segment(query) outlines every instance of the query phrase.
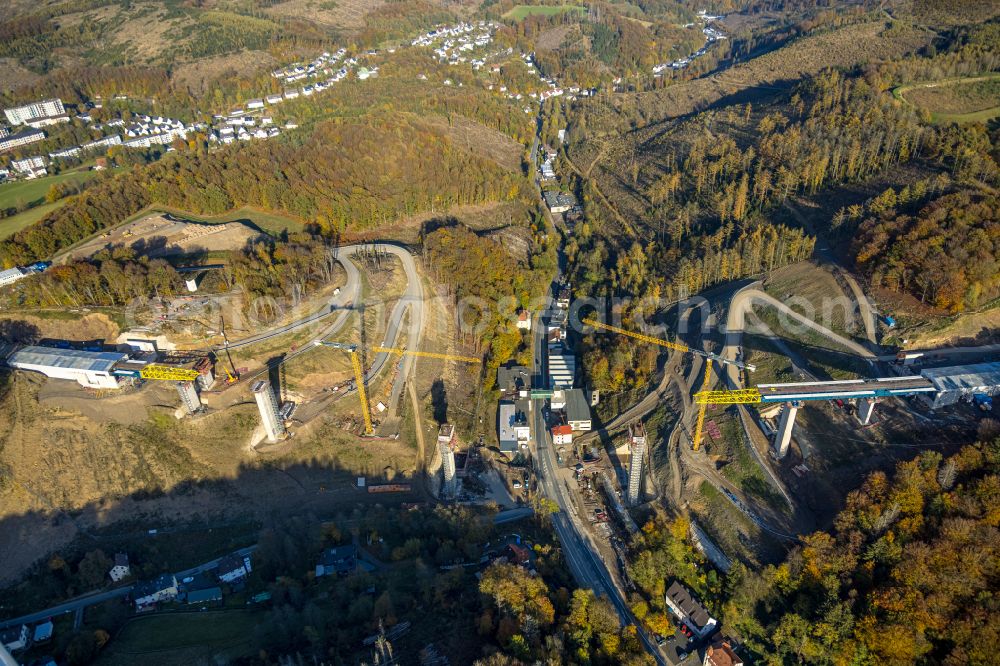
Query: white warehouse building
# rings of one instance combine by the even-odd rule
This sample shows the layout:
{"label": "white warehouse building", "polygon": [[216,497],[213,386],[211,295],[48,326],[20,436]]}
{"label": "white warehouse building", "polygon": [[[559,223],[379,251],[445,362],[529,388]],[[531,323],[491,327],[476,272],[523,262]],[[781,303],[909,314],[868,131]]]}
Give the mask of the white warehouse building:
{"label": "white warehouse building", "polygon": [[935,409],[957,403],[961,399],[979,393],[991,396],[1000,394],[1000,362],[923,369],[920,374],[931,382],[937,391],[932,400],[931,408]]}
{"label": "white warehouse building", "polygon": [[8,356],[7,365],[16,369],[39,372],[50,378],[75,380],[83,387],[98,388],[118,388],[119,378],[111,372],[116,365],[127,358],[126,354],[115,352],[92,352],[70,349],[64,349],[36,346],[28,346],[17,350]]}

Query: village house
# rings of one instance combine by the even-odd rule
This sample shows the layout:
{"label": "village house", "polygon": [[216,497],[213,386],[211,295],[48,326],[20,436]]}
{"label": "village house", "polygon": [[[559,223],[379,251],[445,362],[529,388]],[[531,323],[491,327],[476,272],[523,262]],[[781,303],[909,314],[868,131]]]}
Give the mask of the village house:
{"label": "village house", "polygon": [[0,631],[0,643],[11,653],[26,649],[30,643],[30,635],[28,625],[22,624]]}
{"label": "village house", "polygon": [[713,632],[717,625],[717,620],[713,618],[700,602],[682,585],[678,581],[674,581],[667,590],[665,597],[666,604],[676,618],[683,623],[699,638],[704,638]]}
{"label": "village house", "polygon": [[113,582],[119,582],[130,575],[130,568],[127,554],[123,553],[117,553],[114,559],[114,563],[109,572],[109,576]]}
{"label": "village house", "polygon": [[355,571],[357,567],[357,547],[353,544],[324,549],[319,562],[316,566],[315,571],[316,578],[327,575],[346,575]]}
{"label": "village house", "polygon": [[526,310],[521,309],[517,314],[517,320],[516,325],[517,329],[522,330],[531,330],[531,318],[530,313]]}
{"label": "village house", "polygon": [[551,432],[554,445],[559,446],[570,445],[572,442],[572,438],[573,428],[568,425],[564,424],[552,427]]}
{"label": "village house", "polygon": [[729,642],[725,640],[718,640],[707,648],[703,662],[703,666],[743,666],[743,661],[733,650]]}
{"label": "village house", "polygon": [[143,609],[163,601],[171,601],[178,596],[178,587],[176,578],[171,574],[164,574],[150,581],[144,581],[136,584],[132,591],[133,601],[138,609]]}
{"label": "village house", "polygon": [[217,570],[217,576],[221,582],[230,584],[244,580],[252,570],[250,555],[241,556],[237,555],[228,555],[220,559]]}
{"label": "village house", "polygon": [[531,385],[531,372],[527,367],[510,363],[508,365],[499,367],[497,371],[497,387],[501,393],[501,398],[511,399],[522,398],[528,398]]}

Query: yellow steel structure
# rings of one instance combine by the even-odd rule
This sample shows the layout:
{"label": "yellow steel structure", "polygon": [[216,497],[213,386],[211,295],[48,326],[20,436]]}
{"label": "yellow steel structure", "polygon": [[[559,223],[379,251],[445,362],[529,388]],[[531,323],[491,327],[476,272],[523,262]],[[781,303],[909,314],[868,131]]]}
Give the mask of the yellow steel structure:
{"label": "yellow steel structure", "polygon": [[400,348],[391,348],[378,346],[373,348],[376,353],[388,353],[446,360],[458,361],[473,364],[477,364],[481,362],[481,358],[432,352],[413,351]]}
{"label": "yellow steel structure", "polygon": [[150,364],[143,367],[140,371],[141,378],[148,380],[171,381],[192,381],[197,379],[201,375],[198,371],[162,365]]}
{"label": "yellow steel structure", "polygon": [[[697,451],[700,446],[707,407],[708,403],[698,403],[699,407],[697,416],[695,433],[693,441],[693,450]],[[706,391],[711,379],[712,369],[712,365],[711,360],[705,358],[705,372],[702,385],[702,390]]]}
{"label": "yellow steel structure", "polygon": [[704,356],[706,365],[702,391],[694,395],[695,403],[700,405],[697,416],[695,432],[692,444],[695,451],[700,447],[707,405],[712,404],[747,404],[761,402],[760,392],[755,388],[732,391],[713,391],[707,390],[711,377],[713,359],[753,371],[753,366],[736,361],[727,360],[700,350],[690,348],[685,345],[642,334],[601,322],[593,318],[583,319],[584,324],[677,351]]}
{"label": "yellow steel structure", "polygon": [[[347,351],[350,355],[359,397],[361,403],[365,435],[374,434],[368,397],[364,383],[364,373],[362,368],[357,345],[346,343],[323,341],[317,341],[313,344],[320,346],[326,346]],[[465,362],[470,363],[481,363],[481,358],[430,352],[413,351],[400,348],[394,348],[377,346],[372,349],[377,353],[387,353]]]}
{"label": "yellow steel structure", "polygon": [[365,390],[363,373],[359,356],[356,351],[350,350],[350,357],[355,377],[356,385],[361,403],[365,434],[369,435],[373,434],[373,429],[367,395]]}
{"label": "yellow steel structure", "polygon": [[760,391],[755,387],[745,389],[712,391],[704,390],[694,395],[695,403],[704,405],[711,404],[721,405],[744,404],[754,404],[759,403],[763,400]]}
{"label": "yellow steel structure", "polygon": [[583,320],[584,324],[650,343],[681,352],[689,352],[700,353],[695,350],[693,350],[685,345],[668,341],[658,338],[631,331],[625,329],[601,322],[593,318],[588,318]]}

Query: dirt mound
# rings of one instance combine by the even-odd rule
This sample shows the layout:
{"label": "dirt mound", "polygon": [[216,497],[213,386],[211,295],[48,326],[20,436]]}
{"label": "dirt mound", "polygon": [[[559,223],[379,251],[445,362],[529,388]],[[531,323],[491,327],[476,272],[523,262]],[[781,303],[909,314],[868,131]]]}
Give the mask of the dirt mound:
{"label": "dirt mound", "polygon": [[103,248],[118,246],[130,246],[141,254],[152,257],[205,252],[227,251],[239,249],[259,234],[254,229],[237,222],[209,224],[188,221],[170,215],[154,213],[133,222],[118,227],[91,240],[62,256],[61,260],[89,257]]}
{"label": "dirt mound", "polygon": [[75,316],[71,313],[59,312],[59,318],[23,313],[6,313],[0,316],[0,320],[21,323],[36,331],[39,338],[49,338],[81,341],[98,340],[114,341],[118,337],[120,330],[119,326],[107,316],[101,313],[92,313]]}

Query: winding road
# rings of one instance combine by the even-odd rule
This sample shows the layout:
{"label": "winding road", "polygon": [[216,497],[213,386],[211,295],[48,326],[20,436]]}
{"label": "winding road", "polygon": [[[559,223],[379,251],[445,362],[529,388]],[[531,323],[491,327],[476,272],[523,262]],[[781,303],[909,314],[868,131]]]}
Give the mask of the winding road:
{"label": "winding road", "polygon": [[[390,243],[367,243],[338,247],[335,256],[345,269],[347,281],[340,291],[319,310],[285,325],[230,343],[228,349],[245,347],[271,339],[336,314],[336,319],[309,342],[283,356],[279,364],[313,350],[318,342],[325,340],[341,330],[353,312],[360,309],[362,302],[360,271],[350,257],[362,250],[378,250],[395,256],[401,263],[407,282],[406,290],[393,307],[381,346],[395,348],[405,314],[409,313],[406,348],[410,350],[419,350],[425,317],[423,287],[413,255],[403,246]],[[416,357],[403,355],[402,366],[393,386],[390,403],[390,415],[394,412],[407,377],[416,364]],[[394,354],[379,351],[372,357],[364,379],[369,382],[376,377]],[[265,368],[245,377],[251,379],[265,374],[270,368]],[[224,351],[227,347],[221,347],[216,351]]]}

